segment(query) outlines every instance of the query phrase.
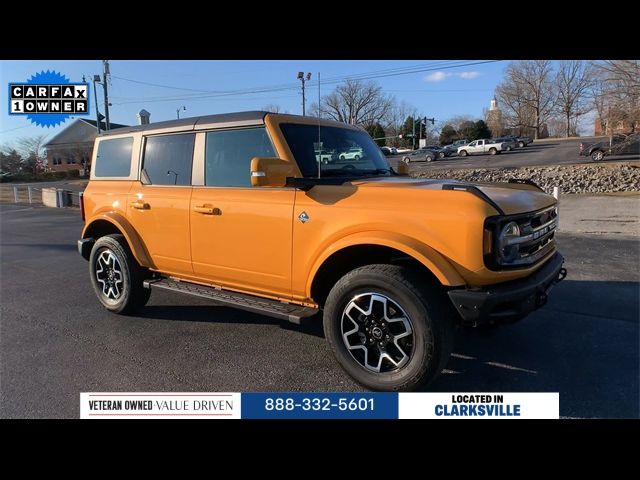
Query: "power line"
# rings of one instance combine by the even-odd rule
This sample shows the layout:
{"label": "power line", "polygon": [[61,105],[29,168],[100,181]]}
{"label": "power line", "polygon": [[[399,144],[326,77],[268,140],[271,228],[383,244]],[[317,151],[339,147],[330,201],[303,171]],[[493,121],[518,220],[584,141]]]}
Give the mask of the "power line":
{"label": "power line", "polygon": [[[378,70],[373,72],[342,76],[327,80],[323,85],[332,84],[336,84],[349,79],[365,80],[418,73],[437,70],[441,70],[492,63],[502,61],[500,60],[487,60],[489,61],[457,62],[453,64],[443,65],[439,63],[437,65],[404,67],[395,69]],[[296,90],[300,87],[296,84],[289,83],[267,87],[256,87],[252,88],[227,91],[222,91],[217,93],[197,94],[166,97],[149,97],[138,100],[127,101],[118,103],[120,105],[135,103],[151,103],[169,101],[176,101],[193,99],[212,98],[251,94],[270,93],[278,91]]]}
{"label": "power line", "polygon": [[17,130],[25,128],[32,126],[32,125],[28,124],[30,125],[19,126],[21,127],[16,127],[11,129],[0,131],[0,134],[2,134]]}
{"label": "power line", "polygon": [[117,79],[133,83],[163,88],[179,90],[196,92],[203,93],[220,93],[220,91],[195,89],[183,87],[178,87],[148,82],[136,80],[118,76],[113,75],[110,77]]}

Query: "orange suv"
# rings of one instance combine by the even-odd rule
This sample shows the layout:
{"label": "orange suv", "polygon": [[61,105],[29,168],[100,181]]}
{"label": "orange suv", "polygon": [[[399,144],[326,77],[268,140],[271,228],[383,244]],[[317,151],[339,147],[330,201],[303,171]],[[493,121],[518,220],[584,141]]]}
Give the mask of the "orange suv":
{"label": "orange suv", "polygon": [[[366,132],[357,127],[315,118],[259,112],[246,112],[190,118],[113,130],[96,138],[90,181],[84,193],[82,211],[86,221],[77,248],[89,262],[90,278],[99,301],[112,313],[131,313],[147,304],[152,289],[169,290],[202,297],[223,304],[295,322],[322,312],[325,335],[341,367],[362,385],[375,390],[411,390],[432,380],[448,362],[457,325],[482,326],[518,320],[545,303],[547,291],[567,274],[554,238],[557,221],[556,201],[531,182],[475,184],[446,180],[414,180],[395,172]],[[353,152],[361,153],[323,162],[324,152]]]}

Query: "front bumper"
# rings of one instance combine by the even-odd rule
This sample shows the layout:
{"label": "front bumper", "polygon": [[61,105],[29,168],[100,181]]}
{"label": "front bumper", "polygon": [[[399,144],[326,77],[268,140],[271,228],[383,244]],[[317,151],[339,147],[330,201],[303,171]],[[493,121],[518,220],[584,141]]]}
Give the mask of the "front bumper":
{"label": "front bumper", "polygon": [[481,289],[462,289],[450,290],[448,294],[465,325],[476,325],[484,323],[506,323],[518,320],[541,307],[546,303],[548,293],[552,287],[566,277],[566,270],[563,266],[564,259],[560,253],[556,253],[542,267],[530,276],[525,278],[491,286]]}

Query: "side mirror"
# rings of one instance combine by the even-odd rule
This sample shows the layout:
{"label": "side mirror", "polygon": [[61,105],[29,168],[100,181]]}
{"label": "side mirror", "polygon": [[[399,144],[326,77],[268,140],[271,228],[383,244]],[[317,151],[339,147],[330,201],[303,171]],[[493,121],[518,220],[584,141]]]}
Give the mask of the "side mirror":
{"label": "side mirror", "polygon": [[250,169],[251,173],[251,186],[274,187],[285,187],[287,177],[293,177],[296,173],[294,165],[290,162],[278,158],[264,157],[254,157],[251,161]]}

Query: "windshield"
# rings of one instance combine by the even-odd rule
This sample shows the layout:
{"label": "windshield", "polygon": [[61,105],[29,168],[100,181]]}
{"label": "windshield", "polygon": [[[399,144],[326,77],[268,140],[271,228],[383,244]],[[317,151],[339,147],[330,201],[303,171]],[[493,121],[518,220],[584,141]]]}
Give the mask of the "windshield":
{"label": "windshield", "polygon": [[318,177],[318,165],[321,169],[321,176],[333,177],[340,176],[351,177],[355,176],[384,175],[390,175],[389,165],[380,149],[366,132],[345,128],[320,126],[320,143],[318,142],[319,130],[318,125],[294,124],[281,124],[280,128],[302,172],[305,177]]}

